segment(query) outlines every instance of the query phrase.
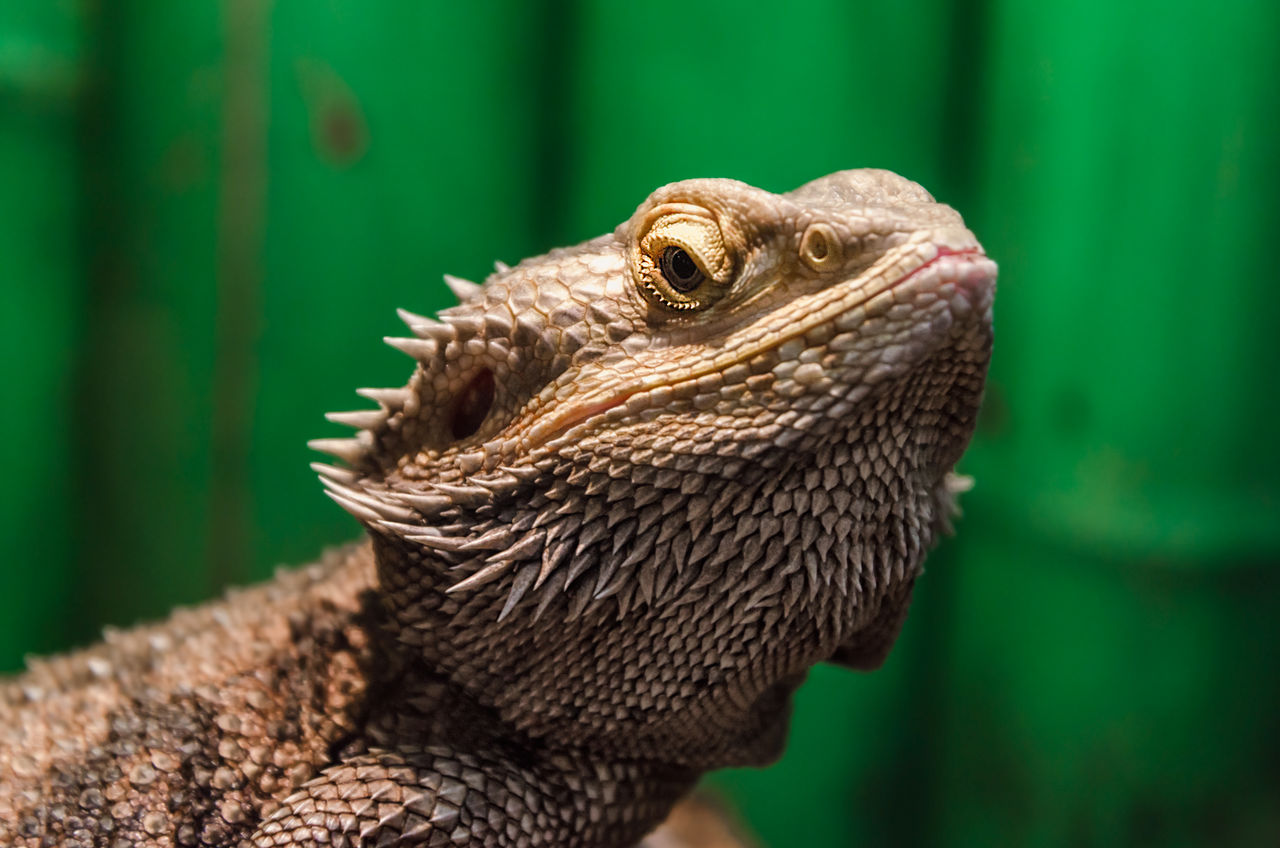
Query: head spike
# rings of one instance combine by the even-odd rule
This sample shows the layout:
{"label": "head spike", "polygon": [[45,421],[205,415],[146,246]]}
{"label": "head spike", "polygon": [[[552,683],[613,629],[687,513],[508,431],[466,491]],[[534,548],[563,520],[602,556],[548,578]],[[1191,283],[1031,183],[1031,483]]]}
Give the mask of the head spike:
{"label": "head spike", "polygon": [[357,517],[369,522],[396,521],[407,521],[416,517],[412,510],[400,504],[386,501],[354,485],[349,485],[327,478],[324,482],[327,493]]}
{"label": "head spike", "polygon": [[438,348],[436,341],[432,339],[385,337],[383,342],[419,361],[425,361],[434,357]]}
{"label": "head spike", "polygon": [[401,308],[396,309],[399,318],[417,335],[423,335],[423,332],[439,326],[440,322],[435,319],[417,314]]}
{"label": "head spike", "polygon": [[447,273],[443,277],[446,284],[451,291],[460,302],[464,303],[477,297],[480,292],[482,287],[476,283]]}
{"label": "head spike", "polygon": [[324,493],[355,518],[366,523],[377,523],[381,517],[377,513],[354,500],[328,487]]}
{"label": "head spike", "polygon": [[504,262],[500,260],[494,260],[494,266],[496,273],[505,273],[510,270],[510,266]]}
{"label": "head spike", "polygon": [[389,410],[402,408],[411,397],[410,390],[398,386],[397,388],[361,388],[356,390],[357,395],[375,401]]}
{"label": "head spike", "polygon": [[343,483],[353,483],[358,476],[352,470],[317,462],[312,462],[309,467],[321,477],[327,479],[331,479]]}
{"label": "head spike", "polygon": [[[331,438],[314,439],[307,442],[309,449],[332,455],[350,464],[355,464],[363,458],[369,447],[369,440],[357,436],[349,439]],[[361,431],[362,436],[368,431]]]}
{"label": "head spike", "polygon": [[484,324],[484,316],[472,314],[468,312],[451,312],[444,315],[444,319],[447,324],[455,333],[467,336],[478,336]]}
{"label": "head spike", "polygon": [[346,412],[331,412],[326,414],[326,419],[331,422],[361,430],[368,430],[378,428],[386,419],[386,414],[382,409],[376,410],[361,410]]}

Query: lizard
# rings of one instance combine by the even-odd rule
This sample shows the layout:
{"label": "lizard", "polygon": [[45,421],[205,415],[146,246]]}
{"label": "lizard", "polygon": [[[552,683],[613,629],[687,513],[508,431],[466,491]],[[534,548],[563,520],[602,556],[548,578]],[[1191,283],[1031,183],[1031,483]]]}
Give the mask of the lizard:
{"label": "lizard", "polygon": [[340,463],[314,465],[328,495],[364,526],[364,540],[327,553],[318,562],[147,626],[107,632],[101,644],[40,661],[0,686],[0,846],[631,846],[645,837],[708,769],[772,762],[784,747],[792,694],[817,662],[873,670],[895,642],[926,553],[952,520],[958,483],[952,471],[971,437],[990,359],[996,267],[958,214],[915,183],[883,169],[836,172],[780,195],[729,179],[689,179],[658,188],[614,232],[507,267],[499,263],[483,285],[446,277],[460,302],[432,319],[401,311],[412,334],[386,340],[416,361],[405,387],[361,391],[377,408],[328,416],[356,435],[311,443]]}

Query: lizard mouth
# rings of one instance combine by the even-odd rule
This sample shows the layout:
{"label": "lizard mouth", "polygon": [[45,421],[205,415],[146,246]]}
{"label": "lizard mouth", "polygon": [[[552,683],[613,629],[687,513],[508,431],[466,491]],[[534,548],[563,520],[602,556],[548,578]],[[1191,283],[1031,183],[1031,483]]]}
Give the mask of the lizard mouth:
{"label": "lizard mouth", "polygon": [[774,323],[787,329],[768,331],[725,348],[720,354],[692,369],[675,375],[657,372],[631,385],[603,387],[584,398],[572,408],[533,424],[525,440],[525,449],[532,452],[566,436],[574,428],[650,392],[687,384],[745,362],[826,325],[835,325],[841,316],[854,314],[859,308],[869,312],[892,306],[895,292],[925,278],[927,271],[934,270],[939,274],[929,282],[934,289],[953,284],[959,298],[981,297],[994,283],[997,268],[980,247],[953,248],[934,244],[934,255],[891,277],[891,273],[904,258],[900,252],[891,252],[849,283],[835,285],[796,300],[779,312],[782,318]]}

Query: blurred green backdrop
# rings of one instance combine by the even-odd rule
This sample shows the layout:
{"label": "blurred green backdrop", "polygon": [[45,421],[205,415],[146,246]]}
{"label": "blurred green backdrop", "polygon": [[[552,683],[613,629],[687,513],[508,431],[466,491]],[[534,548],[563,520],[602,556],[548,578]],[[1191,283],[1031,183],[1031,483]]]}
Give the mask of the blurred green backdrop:
{"label": "blurred green backdrop", "polygon": [[7,413],[0,417],[0,667],[94,638],[104,624],[124,625],[254,579],[357,534],[357,525],[323,497],[307,466],[306,437],[332,434],[321,413],[355,406],[354,387],[403,383],[409,365],[377,340],[397,330],[393,306],[428,311],[451,303],[439,273],[483,277],[496,257],[510,261],[613,228],[658,184],[690,176],[731,176],[779,191],[838,168],[874,165],[903,172],[961,210],[1002,266],[996,357],[981,430],[962,469],[978,477],[957,536],[935,553],[899,647],[884,670],[868,677],[820,668],[800,699],[790,751],[778,767],[717,777],[766,845],[1280,845],[1280,348],[1273,239],[1280,226],[1278,5],[1266,2],[930,0],[906,3],[476,2],[320,0],[7,0],[0,8],[0,352]]}

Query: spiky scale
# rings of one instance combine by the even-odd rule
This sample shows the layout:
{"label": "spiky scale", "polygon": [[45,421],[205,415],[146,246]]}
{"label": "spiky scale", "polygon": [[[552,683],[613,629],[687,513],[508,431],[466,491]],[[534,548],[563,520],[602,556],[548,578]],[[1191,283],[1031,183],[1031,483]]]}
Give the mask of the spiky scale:
{"label": "spiky scale", "polygon": [[311,470],[322,478],[335,480],[344,483],[351,483],[357,479],[357,475],[352,470],[313,461],[310,465]]}
{"label": "spiky scale", "polygon": [[468,280],[448,274],[444,274],[443,279],[449,289],[460,302],[464,303],[476,299],[482,290],[481,286]]}
{"label": "spiky scale", "polygon": [[364,440],[357,438],[321,438],[308,441],[307,445],[309,449],[333,456],[353,465],[360,461],[366,454],[368,450],[368,445]]}
{"label": "spiky scale", "polygon": [[326,413],[326,419],[331,422],[361,430],[369,430],[379,426],[386,420],[386,413],[381,410],[359,410],[355,411]]}
{"label": "spiky scale", "polygon": [[384,337],[384,342],[388,345],[417,360],[424,362],[431,360],[436,356],[439,346],[435,339],[396,337]]}
{"label": "spiky scale", "polygon": [[447,588],[445,591],[450,594],[463,593],[473,590],[496,580],[511,570],[512,566],[509,560],[489,563],[471,575]]}
{"label": "spiky scale", "polygon": [[404,406],[411,396],[411,392],[404,387],[396,388],[361,388],[356,390],[356,394],[376,402],[389,409],[398,409]]}
{"label": "spiky scale", "polygon": [[360,521],[368,523],[376,523],[383,520],[384,516],[365,505],[357,501],[345,494],[331,489],[326,489],[325,494],[345,510]]}

